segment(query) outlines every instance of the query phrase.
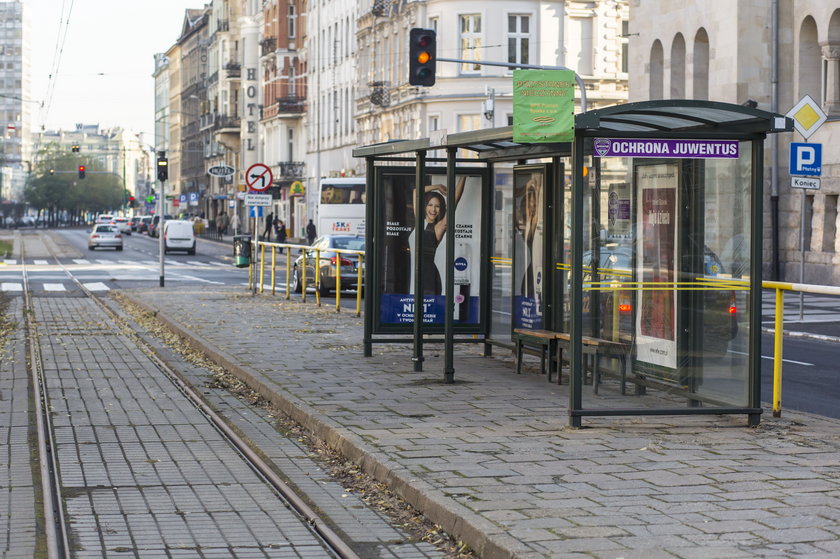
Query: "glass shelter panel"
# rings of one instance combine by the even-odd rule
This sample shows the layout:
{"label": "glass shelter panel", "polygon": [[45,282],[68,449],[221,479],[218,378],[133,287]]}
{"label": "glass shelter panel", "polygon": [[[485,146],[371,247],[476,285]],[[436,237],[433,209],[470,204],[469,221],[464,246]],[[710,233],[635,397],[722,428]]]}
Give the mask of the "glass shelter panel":
{"label": "glass shelter panel", "polygon": [[513,284],[513,224],[510,217],[513,213],[513,170],[511,164],[498,164],[494,166],[493,217],[493,237],[491,263],[491,294],[492,300],[490,322],[490,336],[494,341],[510,342],[512,327],[511,317]]}
{"label": "glass shelter panel", "polygon": [[751,202],[751,143],[732,141],[738,155],[725,158],[693,157],[595,157],[586,182],[584,208],[589,225],[584,233],[583,262],[583,311],[584,409],[637,408],[675,409],[688,406],[719,407],[743,407],[749,405],[749,298]]}

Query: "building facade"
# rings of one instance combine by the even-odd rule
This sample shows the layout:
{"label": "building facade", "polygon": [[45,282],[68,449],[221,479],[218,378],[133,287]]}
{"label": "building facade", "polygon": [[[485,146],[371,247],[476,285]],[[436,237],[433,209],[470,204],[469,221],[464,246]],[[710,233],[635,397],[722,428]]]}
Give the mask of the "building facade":
{"label": "building facade", "polygon": [[[840,139],[840,2],[833,0],[778,0],[778,29],[773,29],[773,3],[762,0],[712,0],[690,4],[673,0],[632,0],[630,8],[630,100],[683,98],[754,104],[759,108],[786,114],[806,93],[820,105],[829,118],[807,141],[823,145],[821,189],[813,192],[790,188],[789,143],[805,141],[796,131],[767,142],[763,259],[764,277],[788,281],[840,285],[840,241],[838,215],[840,191],[840,153],[834,147]],[[799,267],[804,245],[804,271]],[[805,228],[800,228],[804,212]]]}
{"label": "building facade", "polygon": [[0,2],[0,49],[0,58],[3,62],[0,66],[0,127],[0,201],[7,204],[21,203],[23,199],[23,191],[27,173],[31,168],[31,149],[30,136],[33,102],[31,95],[30,47],[31,37],[28,12],[23,2],[18,0]]}

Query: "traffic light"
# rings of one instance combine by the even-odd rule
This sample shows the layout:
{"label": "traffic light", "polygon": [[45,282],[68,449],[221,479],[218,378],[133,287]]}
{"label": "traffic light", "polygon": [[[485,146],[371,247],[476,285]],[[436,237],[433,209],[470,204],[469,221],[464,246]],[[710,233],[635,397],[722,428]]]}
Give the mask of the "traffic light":
{"label": "traffic light", "polygon": [[85,165],[79,165],[78,168],[78,178],[80,179],[84,179],[85,177],[86,170],[85,169]]}
{"label": "traffic light", "polygon": [[163,181],[168,180],[168,161],[163,150],[158,153],[157,166],[157,174],[158,180]]}
{"label": "traffic light", "polygon": [[78,153],[80,150],[80,146],[77,144],[75,144],[71,146],[71,151],[74,153]]}
{"label": "traffic light", "polygon": [[435,84],[436,61],[436,31],[431,29],[413,28],[410,30],[409,65],[409,82],[412,85],[423,86],[431,86]]}
{"label": "traffic light", "polygon": [[54,169],[50,169],[49,172],[50,175],[54,175],[55,171]]}

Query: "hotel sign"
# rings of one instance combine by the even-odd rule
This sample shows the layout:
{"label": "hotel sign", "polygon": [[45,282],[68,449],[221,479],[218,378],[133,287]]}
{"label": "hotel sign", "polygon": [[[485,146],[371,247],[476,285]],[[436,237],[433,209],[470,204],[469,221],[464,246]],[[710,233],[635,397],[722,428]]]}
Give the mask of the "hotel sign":
{"label": "hotel sign", "polygon": [[737,159],[739,155],[739,142],[735,140],[680,140],[658,139],[620,139],[596,138],[593,143],[595,157],[626,157],[649,158],[687,158],[710,159]]}

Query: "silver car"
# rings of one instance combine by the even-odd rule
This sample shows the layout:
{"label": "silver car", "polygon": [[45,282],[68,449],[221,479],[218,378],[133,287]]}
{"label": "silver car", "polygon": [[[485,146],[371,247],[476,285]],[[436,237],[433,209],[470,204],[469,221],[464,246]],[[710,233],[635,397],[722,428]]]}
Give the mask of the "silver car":
{"label": "silver car", "polygon": [[119,251],[123,251],[123,236],[116,225],[108,224],[99,224],[94,226],[90,233],[88,241],[88,247],[90,251],[100,247],[112,247]]}

